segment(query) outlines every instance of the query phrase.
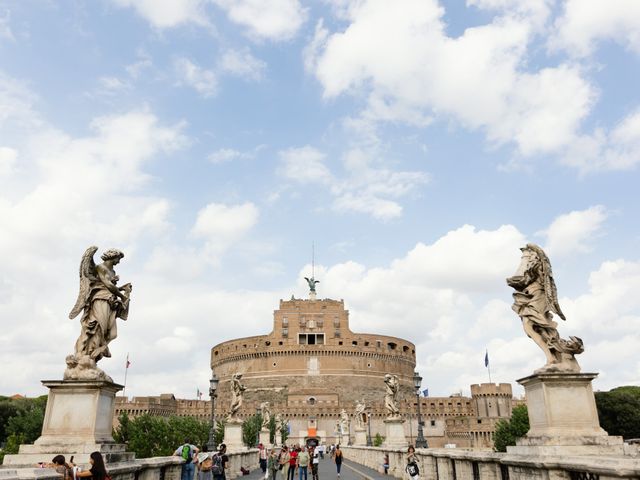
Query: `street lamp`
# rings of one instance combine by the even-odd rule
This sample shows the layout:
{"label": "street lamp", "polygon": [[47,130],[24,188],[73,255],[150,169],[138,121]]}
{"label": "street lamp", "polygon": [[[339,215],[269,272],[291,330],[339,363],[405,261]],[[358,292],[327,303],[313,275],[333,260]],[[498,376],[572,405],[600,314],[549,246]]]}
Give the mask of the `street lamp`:
{"label": "street lamp", "polygon": [[209,393],[211,400],[211,423],[209,435],[209,439],[207,445],[209,451],[216,451],[215,432],[215,404],[216,392],[219,380],[212,370],[212,376],[210,380],[210,386]]}
{"label": "street lamp", "polygon": [[427,442],[423,434],[423,424],[420,409],[420,390],[422,378],[416,370],[413,378],[414,382],[414,386],[416,390],[417,404],[418,431],[415,444],[415,448],[428,448]]}
{"label": "street lamp", "polygon": [[366,445],[370,447],[374,445],[372,444],[371,429],[371,413],[370,409],[367,413],[368,434]]}
{"label": "street lamp", "polygon": [[[262,426],[262,422],[260,422],[260,423],[258,426],[256,436],[256,443],[255,445],[257,448],[260,443],[260,433]],[[260,407],[256,407],[256,416],[260,415],[261,411],[261,409]]]}

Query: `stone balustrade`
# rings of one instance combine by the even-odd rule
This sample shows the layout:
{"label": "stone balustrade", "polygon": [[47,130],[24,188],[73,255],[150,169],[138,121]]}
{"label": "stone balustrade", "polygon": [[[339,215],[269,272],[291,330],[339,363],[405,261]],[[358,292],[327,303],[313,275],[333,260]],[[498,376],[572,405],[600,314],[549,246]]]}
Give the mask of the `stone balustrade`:
{"label": "stone balustrade", "polygon": [[[184,460],[176,456],[156,457],[106,465],[112,480],[180,480],[181,472],[181,466]],[[52,469],[32,468],[5,468],[0,468],[0,480],[59,480],[63,477]],[[228,453],[229,463],[226,479],[231,480],[242,475],[240,468],[243,467],[252,471],[258,468],[258,449],[251,449],[242,452]]]}
{"label": "stone balustrade", "polygon": [[[458,449],[418,449],[416,453],[419,460],[420,478],[431,480],[599,480],[640,478],[640,458],[631,455],[638,451],[628,450],[629,455],[616,457],[598,456],[527,456],[493,452]],[[389,475],[397,478],[410,479],[405,471],[406,459],[406,449],[398,450],[372,447],[342,446],[343,455],[347,459],[381,472],[385,454],[389,455]]]}

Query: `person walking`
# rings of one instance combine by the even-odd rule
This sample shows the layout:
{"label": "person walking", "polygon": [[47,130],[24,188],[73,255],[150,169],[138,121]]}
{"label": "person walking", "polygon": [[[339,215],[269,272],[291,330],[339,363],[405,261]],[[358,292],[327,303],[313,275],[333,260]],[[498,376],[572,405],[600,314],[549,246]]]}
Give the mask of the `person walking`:
{"label": "person walking", "polygon": [[341,449],[340,448],[340,444],[336,445],[335,450],[333,455],[334,461],[336,465],[337,475],[338,479],[340,477],[341,467],[343,458]]}
{"label": "person walking", "polygon": [[299,480],[308,480],[308,467],[310,459],[310,456],[306,449],[302,448],[297,457],[297,463],[299,471]]}
{"label": "person walking", "polygon": [[289,468],[287,480],[295,480],[295,473],[297,465],[297,459],[298,451],[297,449],[292,447],[290,453]]}
{"label": "person walking", "polygon": [[386,475],[388,474],[389,466],[389,455],[385,453],[383,460],[383,466],[384,474]]}
{"label": "person walking", "polygon": [[411,480],[419,480],[419,473],[418,460],[415,454],[415,448],[412,446],[408,446],[408,452],[406,458],[407,463],[405,469],[405,470],[409,475]]}
{"label": "person walking", "polygon": [[259,451],[259,465],[264,475],[267,471],[267,466],[268,454],[267,450],[263,445],[262,443],[259,443],[258,447]]}
{"label": "person walking", "polygon": [[283,480],[288,480],[288,474],[290,466],[289,461],[290,463],[290,453],[287,446],[285,444],[282,448],[280,455],[280,462]]}
{"label": "person walking", "polygon": [[181,480],[193,480],[195,472],[195,465],[193,461],[196,455],[199,451],[199,449],[190,443],[189,439],[185,437],[185,443],[176,449],[173,456],[178,456],[184,459],[185,463],[182,465],[181,476]]}
{"label": "person walking", "polygon": [[224,444],[220,444],[218,451],[212,458],[213,465],[212,470],[214,480],[226,480],[226,469],[228,469],[229,459],[226,453],[226,444],[222,443]]}
{"label": "person walking", "polygon": [[319,463],[321,451],[319,446],[314,449],[310,447],[311,458],[312,458],[311,462],[312,480],[318,480],[318,473]]}
{"label": "person walking", "polygon": [[267,464],[268,476],[268,480],[276,480],[277,473],[281,466],[277,455],[275,449],[272,449],[269,454]]}

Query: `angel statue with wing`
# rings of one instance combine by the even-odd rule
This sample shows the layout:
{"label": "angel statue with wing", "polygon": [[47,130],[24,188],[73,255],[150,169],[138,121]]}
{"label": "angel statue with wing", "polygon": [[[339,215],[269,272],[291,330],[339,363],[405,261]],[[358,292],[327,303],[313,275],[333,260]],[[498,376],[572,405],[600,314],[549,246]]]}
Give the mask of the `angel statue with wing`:
{"label": "angel statue with wing", "polygon": [[127,319],[132,285],[128,283],[122,286],[117,286],[119,278],[113,269],[125,255],[118,249],[109,249],[101,255],[102,263],[96,266],[93,257],[99,247],[91,246],[85,252],[80,263],[80,288],[77,301],[69,315],[69,319],[75,319],[82,311],[81,322],[81,333],[76,342],[74,354],[67,356],[64,379],[88,379],[113,381],[96,364],[102,357],[111,357],[108,345],[117,335],[117,327],[116,318]]}
{"label": "angel statue with wing", "polygon": [[304,277],[308,284],[311,293],[316,293],[316,284],[320,283],[321,282],[317,280],[312,276],[311,278],[305,277]]}
{"label": "angel statue with wing", "polygon": [[543,250],[535,244],[528,244],[521,249],[522,253],[521,262],[515,274],[507,279],[507,284],[514,289],[513,295],[514,303],[512,308],[521,319],[525,333],[544,351],[547,361],[544,367],[533,373],[556,372],[580,372],[580,367],[574,355],[584,352],[583,341],[578,337],[570,336],[568,341],[560,337],[557,328],[557,323],[553,319],[553,313],[563,320],[567,320],[558,303],[557,291],[549,259]]}

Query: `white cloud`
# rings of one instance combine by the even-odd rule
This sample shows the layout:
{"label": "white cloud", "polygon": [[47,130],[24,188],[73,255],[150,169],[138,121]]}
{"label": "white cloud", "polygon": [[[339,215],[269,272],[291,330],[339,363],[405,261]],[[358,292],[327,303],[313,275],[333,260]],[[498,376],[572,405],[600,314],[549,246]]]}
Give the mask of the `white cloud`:
{"label": "white cloud", "polygon": [[259,0],[213,0],[219,7],[225,10],[230,20],[246,28],[249,35],[258,39],[265,39],[278,41],[291,39],[296,34],[307,18],[307,11],[303,8],[298,0],[273,0],[266,2]]}
{"label": "white cloud", "polygon": [[253,56],[247,48],[243,50],[226,50],[220,61],[220,67],[223,72],[240,77],[246,80],[253,81],[258,81],[262,79],[267,66],[265,62]]}
{"label": "white cloud", "polygon": [[188,86],[193,88],[201,95],[205,98],[211,97],[217,93],[217,80],[216,75],[213,71],[202,68],[187,58],[177,58],[174,63],[175,68],[179,78],[179,84]]}
{"label": "white cloud", "polygon": [[17,150],[7,147],[0,147],[0,177],[9,174],[13,169],[15,165],[17,157]]}
{"label": "white cloud", "polygon": [[279,173],[285,177],[300,183],[316,183],[327,184],[333,181],[333,177],[330,171],[324,162],[326,155],[315,148],[308,145],[300,148],[292,148],[278,152],[282,162],[279,168]]}
{"label": "white cloud", "polygon": [[574,211],[556,217],[547,229],[539,233],[546,236],[546,242],[545,251],[552,256],[561,256],[573,253],[584,253],[588,252],[592,249],[590,244],[593,240],[595,235],[599,232],[608,216],[606,209],[601,205],[597,205],[581,211]]}
{"label": "white cloud", "polygon": [[247,234],[257,222],[259,215],[259,210],[253,203],[247,202],[239,205],[229,205],[214,203],[209,204],[200,210],[191,232],[193,236],[204,240],[206,253],[211,262],[216,262],[221,253]]}
{"label": "white cloud", "polygon": [[585,174],[602,171],[615,170],[629,170],[635,168],[640,162],[640,109],[637,109],[620,121],[612,130],[608,132],[601,128],[596,129],[592,135],[582,135],[576,138],[567,149],[564,155],[563,162],[568,165],[578,168],[581,173]]}
{"label": "white cloud", "polygon": [[126,7],[135,9],[138,14],[157,28],[170,28],[190,23],[204,26],[209,24],[204,8],[205,1],[201,0],[110,0],[120,7]]}
{"label": "white cloud", "polygon": [[567,64],[530,71],[525,70],[528,46],[536,31],[535,16],[506,14],[494,18],[492,23],[466,29],[461,36],[454,38],[446,35],[442,7],[435,1],[404,0],[395,2],[367,0],[350,4],[345,10],[348,24],[345,30],[331,34],[322,26],[317,27],[315,37],[307,51],[305,62],[323,86],[325,97],[332,98],[344,93],[365,94],[368,102],[362,115],[372,119],[402,121],[412,124],[425,124],[433,114],[442,119],[452,118],[467,128],[484,130],[489,140],[496,144],[514,143],[523,155],[556,151],[571,141],[595,98],[595,90],[583,77],[579,67]]}
{"label": "white cloud", "polygon": [[564,49],[575,56],[587,56],[594,51],[599,41],[613,40],[640,54],[640,3],[634,0],[618,0],[614,2],[603,2],[599,0],[569,0],[564,3],[564,10],[561,16],[555,21],[555,33],[551,38],[549,43],[552,49]]}
{"label": "white cloud", "polygon": [[116,94],[131,87],[128,83],[116,77],[110,76],[105,76],[98,79],[99,84],[103,93],[112,94]]}
{"label": "white cloud", "polygon": [[237,150],[228,148],[223,148],[211,153],[207,158],[211,162],[215,164],[223,163],[238,159],[245,158],[245,154]]}
{"label": "white cloud", "polygon": [[11,15],[8,9],[2,15],[0,12],[0,39],[5,39],[14,42],[16,40],[11,29]]}

